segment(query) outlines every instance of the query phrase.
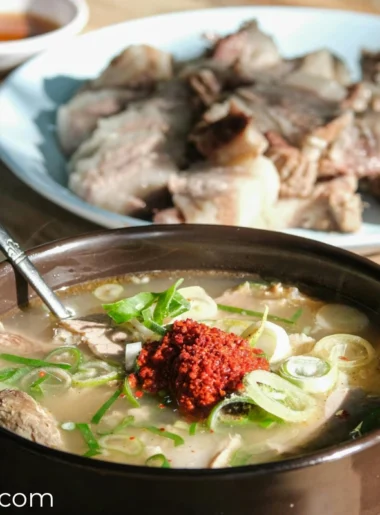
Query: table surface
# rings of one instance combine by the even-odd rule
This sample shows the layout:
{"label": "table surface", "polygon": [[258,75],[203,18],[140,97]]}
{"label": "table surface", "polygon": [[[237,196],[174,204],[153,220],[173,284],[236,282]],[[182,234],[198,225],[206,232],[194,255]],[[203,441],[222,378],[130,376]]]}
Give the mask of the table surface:
{"label": "table surface", "polygon": [[[0,222],[4,224],[23,247],[27,248],[63,237],[71,236],[98,229],[98,226],[74,215],[43,198],[15,177],[4,164],[0,162]],[[162,0],[158,3],[153,0],[141,0],[134,2],[127,0],[88,0],[90,11],[90,18],[86,30],[92,30],[107,25],[129,19],[174,11],[246,4],[267,5],[298,5],[352,10],[380,14],[380,0],[268,0],[252,2],[241,0]],[[380,263],[380,253],[370,257]]]}

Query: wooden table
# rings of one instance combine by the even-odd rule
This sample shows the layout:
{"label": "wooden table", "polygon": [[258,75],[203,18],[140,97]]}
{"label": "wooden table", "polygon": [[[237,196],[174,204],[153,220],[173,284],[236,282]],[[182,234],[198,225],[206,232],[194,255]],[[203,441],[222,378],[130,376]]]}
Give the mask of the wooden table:
{"label": "wooden table", "polygon": [[[35,192],[21,182],[0,161],[0,222],[4,224],[20,242],[26,248],[56,239],[94,230],[100,228],[94,224],[84,220],[58,207]],[[90,19],[86,30],[92,30],[110,24],[133,18],[174,11],[246,4],[277,5],[308,5],[306,6],[346,9],[380,14],[380,0],[272,0],[257,1],[231,0],[162,0],[158,3],[151,0],[141,0],[134,2],[127,0],[88,0],[90,11]],[[371,257],[380,263],[380,254]]]}

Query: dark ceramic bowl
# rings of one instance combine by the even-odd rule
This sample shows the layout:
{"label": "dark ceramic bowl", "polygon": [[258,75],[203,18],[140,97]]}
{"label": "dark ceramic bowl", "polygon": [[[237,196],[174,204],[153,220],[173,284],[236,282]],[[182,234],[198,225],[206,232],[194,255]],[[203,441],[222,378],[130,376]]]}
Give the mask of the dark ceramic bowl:
{"label": "dark ceramic bowl", "polygon": [[[230,469],[210,470],[168,470],[129,466],[92,460],[49,449],[23,439],[4,430],[0,430],[0,493],[51,493],[55,505],[45,511],[58,514],[79,513],[87,515],[103,514],[178,515],[379,515],[380,508],[380,430],[361,439],[306,456],[279,462]],[[372,315],[380,312],[380,267],[345,251],[308,240],[277,233],[229,227],[179,225],[104,231],[43,246],[28,253],[51,287],[55,289],[91,280],[135,272],[188,269],[239,271],[259,274],[298,284],[317,294],[332,298],[341,297],[355,303]],[[30,292],[8,263],[0,265],[0,316],[25,301]],[[27,513],[40,513],[38,498],[34,498],[34,509],[28,508]]]}

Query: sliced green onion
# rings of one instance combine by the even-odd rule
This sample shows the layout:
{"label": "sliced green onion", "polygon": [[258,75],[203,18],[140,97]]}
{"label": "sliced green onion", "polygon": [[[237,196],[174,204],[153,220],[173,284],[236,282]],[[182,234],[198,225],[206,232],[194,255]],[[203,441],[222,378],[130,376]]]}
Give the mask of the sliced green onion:
{"label": "sliced green onion", "polygon": [[114,302],[122,296],[124,289],[122,285],[113,283],[108,283],[110,284],[105,284],[101,285],[94,290],[93,293],[94,296],[103,302]]}
{"label": "sliced green onion", "polygon": [[97,430],[97,434],[104,436],[112,434],[115,434],[121,431],[129,426],[134,422],[135,418],[131,415],[130,415],[126,417],[118,424],[111,430],[107,431],[101,431]]}
{"label": "sliced green onion", "polygon": [[179,292],[181,291],[177,291],[174,296],[170,305],[170,309],[169,316],[170,318],[174,318],[190,310],[191,306],[190,302]]}
{"label": "sliced green onion", "polygon": [[[260,318],[262,318],[265,312],[259,312],[233,306],[230,306],[222,304],[217,304],[219,310],[249,316]],[[268,320],[271,320],[275,322],[280,322],[290,324],[295,324],[291,319],[287,319],[274,315],[268,315]]]}
{"label": "sliced green onion", "polygon": [[283,423],[283,420],[267,412],[258,406],[252,406],[249,412],[248,417],[248,421],[257,424],[260,428],[268,429],[274,425]]}
{"label": "sliced green onion", "polygon": [[108,410],[116,401],[119,398],[122,391],[121,389],[117,389],[112,395],[99,409],[91,419],[91,423],[96,424],[98,424],[102,418]]}
{"label": "sliced green onion", "polygon": [[0,370],[0,382],[7,381],[13,377],[19,369],[17,368],[5,368]]}
{"label": "sliced green onion", "polygon": [[140,454],[144,448],[144,444],[137,438],[132,438],[128,435],[119,435],[111,434],[101,437],[99,440],[99,444],[102,448],[115,451],[120,452],[129,456],[136,456]]}
{"label": "sliced green onion", "polygon": [[107,313],[117,324],[121,324],[138,317],[142,316],[142,311],[150,307],[157,300],[157,294],[149,292],[140,292],[140,293],[132,297],[121,300],[111,304],[103,304],[102,307]]}
{"label": "sliced green onion", "polygon": [[298,308],[300,309],[297,309],[290,319],[294,323],[296,323],[300,317],[301,317],[303,313],[303,309],[302,308]]}
{"label": "sliced green onion", "polygon": [[[271,364],[275,364],[288,357],[291,353],[291,347],[289,337],[286,331],[280,326],[271,322],[265,321],[265,323],[259,326],[261,330],[259,334],[254,332],[255,327],[257,328],[259,323],[256,323],[249,327],[242,333],[243,338],[246,333],[248,337],[252,332],[255,338],[256,335],[255,346],[263,351],[265,355]],[[253,325],[253,332],[251,328]]]}
{"label": "sliced green onion", "polygon": [[153,313],[153,321],[160,325],[163,323],[164,319],[168,317],[170,312],[170,305],[173,299],[177,289],[182,283],[185,279],[181,278],[164,292],[160,294]]}
{"label": "sliced green onion", "polygon": [[185,443],[184,439],[180,436],[174,433],[168,431],[162,430],[159,428],[152,426],[146,426],[145,429],[146,429],[152,433],[169,439],[173,440],[175,448],[176,447],[182,445]]}
{"label": "sliced green onion", "polygon": [[103,361],[97,360],[89,361],[81,365],[76,373],[72,377],[73,386],[80,387],[92,387],[101,385],[120,378],[121,373],[120,369],[114,367]]}
{"label": "sliced green onion", "polygon": [[167,329],[156,322],[151,318],[151,313],[150,309],[147,309],[142,311],[143,321],[144,326],[153,332],[160,335],[160,336],[164,336],[166,334],[167,330]]}
{"label": "sliced green onion", "polygon": [[171,468],[170,464],[165,455],[161,454],[157,454],[151,456],[146,460],[145,465],[150,467],[165,468]]}
{"label": "sliced green onion", "polygon": [[70,372],[74,373],[83,362],[83,354],[78,348],[70,346],[63,346],[54,350],[48,354],[45,358],[46,361],[53,363],[61,363],[70,365]]}
{"label": "sliced green onion", "polygon": [[359,438],[369,432],[380,428],[380,408],[373,408],[364,418],[355,428],[355,429],[350,432],[349,436],[353,439]]}
{"label": "sliced green onion", "polygon": [[250,347],[255,347],[264,330],[269,311],[269,307],[265,306],[265,310],[261,321],[258,326],[257,323],[252,324],[243,332],[241,336],[249,341]]}
{"label": "sliced green onion", "polygon": [[194,422],[190,424],[189,430],[189,434],[190,436],[194,436],[196,434],[197,426],[197,422]]}
{"label": "sliced green onion", "polygon": [[41,383],[47,383],[43,385],[51,391],[64,391],[71,387],[72,381],[71,375],[67,371],[55,367],[50,364],[50,366],[42,368],[35,368],[23,376],[20,382],[20,387],[26,391],[30,390],[40,394],[44,393],[41,387]]}
{"label": "sliced green onion", "polygon": [[76,429],[76,424],[73,422],[65,422],[61,424],[61,428],[66,431],[72,431]]}
{"label": "sliced green onion", "polygon": [[68,370],[71,368],[71,365],[58,363],[53,363],[46,361],[37,359],[27,358],[11,354],[2,353],[0,355],[0,359],[11,362],[26,365],[30,367],[53,367],[60,368]]}
{"label": "sliced green onion", "polygon": [[251,397],[247,395],[242,396],[238,395],[233,395],[224,399],[214,406],[207,419],[206,424],[208,428],[215,431],[217,426],[218,421],[222,409],[229,405],[238,403],[241,404],[255,404]]}
{"label": "sliced green onion", "polygon": [[317,342],[313,349],[313,354],[314,354],[333,363],[336,363],[339,369],[352,369],[364,366],[371,362],[376,356],[376,352],[370,343],[366,340],[358,336],[347,334],[334,334],[336,335],[326,336]]}
{"label": "sliced green onion", "polygon": [[218,310],[217,305],[214,299],[210,296],[207,293],[202,287],[198,286],[192,286],[188,287],[177,290],[186,300],[188,302],[189,308],[186,312],[185,317],[195,320],[200,320],[204,318],[212,318],[216,316]]}
{"label": "sliced green onion", "polygon": [[138,408],[140,407],[140,403],[139,402],[133,394],[129,381],[129,377],[127,376],[124,381],[123,385],[122,392],[129,403],[133,406]]}
{"label": "sliced green onion", "polygon": [[314,356],[303,356],[299,355],[288,358],[281,366],[279,372],[282,377],[310,393],[320,393],[329,391],[335,385],[338,375],[338,370],[336,364],[332,365],[326,361]]}
{"label": "sliced green onion", "polygon": [[266,411],[288,422],[304,422],[308,420],[316,414],[318,408],[315,399],[298,387],[288,381],[273,373],[262,370],[256,370],[244,376],[244,382],[246,389],[245,393],[259,406]]}
{"label": "sliced green onion", "polygon": [[9,384],[14,385],[18,383],[25,375],[29,373],[32,369],[31,367],[22,367],[15,369],[16,370],[14,374],[6,381]]}
{"label": "sliced green onion", "polygon": [[88,423],[76,423],[76,427],[81,433],[84,440],[88,447],[88,451],[84,455],[88,457],[93,456],[100,453],[100,448],[99,444],[92,431]]}

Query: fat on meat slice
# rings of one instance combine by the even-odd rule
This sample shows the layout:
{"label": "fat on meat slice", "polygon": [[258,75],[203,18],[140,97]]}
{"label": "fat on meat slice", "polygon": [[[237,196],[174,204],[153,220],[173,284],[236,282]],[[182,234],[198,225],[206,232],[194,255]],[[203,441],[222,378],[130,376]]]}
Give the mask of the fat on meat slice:
{"label": "fat on meat slice", "polygon": [[81,318],[62,320],[59,323],[61,327],[73,333],[81,336],[81,340],[86,343],[92,352],[101,359],[117,362],[124,362],[125,356],[125,345],[128,340],[128,334],[112,325],[107,315],[89,315],[91,316]]}
{"label": "fat on meat slice", "polygon": [[267,227],[271,214],[272,209],[278,197],[279,187],[279,181],[278,174],[273,164],[266,157],[260,156],[256,158],[250,158],[238,165],[228,167],[212,168],[206,164],[203,169],[195,170],[171,178],[169,182],[169,188],[180,217],[188,223],[235,225],[250,227]]}
{"label": "fat on meat slice", "polygon": [[148,90],[106,89],[92,91],[92,90],[85,89],[80,91],[65,104],[60,106],[57,113],[57,133],[60,144],[63,150],[67,154],[71,154],[89,137],[96,127],[97,123],[100,118],[105,118],[118,113],[131,101],[142,97],[148,94]]}
{"label": "fat on meat slice", "polygon": [[0,390],[0,426],[21,436],[34,442],[53,448],[61,448],[63,445],[59,429],[58,429],[56,420],[50,412],[39,404],[29,395],[23,391],[10,389]]}
{"label": "fat on meat slice", "polygon": [[91,81],[89,86],[94,89],[98,89],[114,87],[127,87],[136,88],[150,86],[159,81],[163,81],[171,79],[173,75],[173,64],[171,54],[147,45],[132,45],[125,49],[118,55],[114,57],[98,78]]}
{"label": "fat on meat slice", "polygon": [[281,229],[286,228],[301,228],[325,231],[354,232],[360,229],[362,218],[363,204],[360,196],[356,193],[358,182],[354,176],[343,176],[316,184],[311,195],[306,198],[295,198],[279,199],[273,210],[273,228]]}

